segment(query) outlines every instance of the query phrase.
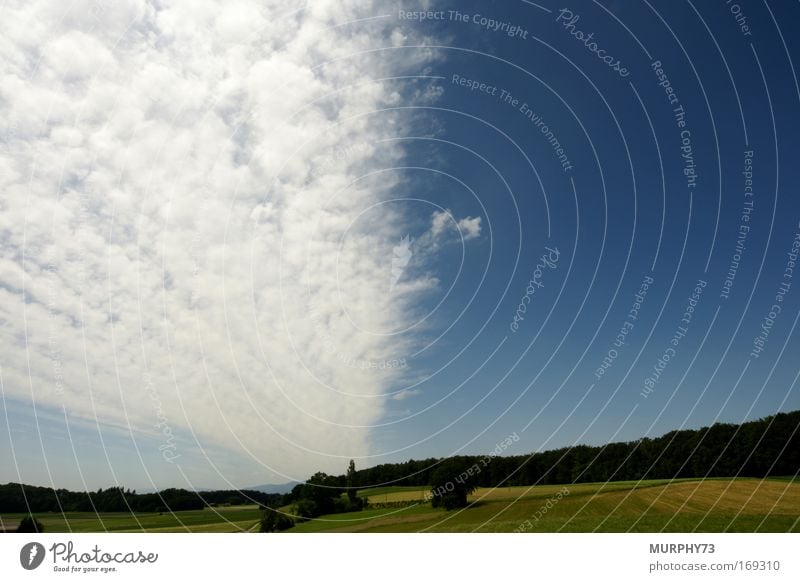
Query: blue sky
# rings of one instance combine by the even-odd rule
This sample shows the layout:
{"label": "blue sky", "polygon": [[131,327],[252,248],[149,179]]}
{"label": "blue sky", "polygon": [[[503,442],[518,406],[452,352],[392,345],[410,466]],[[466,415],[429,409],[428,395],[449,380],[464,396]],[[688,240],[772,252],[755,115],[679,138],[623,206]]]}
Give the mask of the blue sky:
{"label": "blue sky", "polygon": [[[769,340],[769,348],[751,363],[733,395],[763,318],[771,309],[797,229],[798,202],[790,196],[798,181],[789,168],[798,148],[788,119],[799,97],[787,55],[778,35],[754,32],[753,48],[724,10],[698,10],[713,38],[689,5],[659,5],[656,10],[676,34],[677,41],[651,8],[632,5],[615,14],[637,36],[639,43],[597,5],[581,6],[578,28],[594,34],[610,54],[622,55],[632,74],[625,80],[598,67],[584,46],[552,21],[559,16],[522,4],[466,6],[462,11],[528,26],[528,40],[487,33],[470,18],[470,26],[446,22],[430,29],[454,36],[441,70],[446,90],[435,115],[451,140],[479,152],[499,167],[519,209],[519,218],[502,181],[493,177],[488,165],[444,145],[439,151],[451,170],[482,186],[483,199],[497,232],[483,310],[487,314],[501,297],[509,277],[513,281],[497,315],[453,376],[461,382],[505,337],[509,338],[481,374],[433,420],[418,422],[423,435],[444,420],[458,418],[511,370],[511,374],[435,449],[442,454],[502,415],[486,435],[465,450],[488,448],[509,427],[524,426],[538,414],[519,446],[534,449],[547,440],[551,446],[625,439],[721,421],[734,422],[797,407],[791,337],[797,302],[789,294]],[[536,309],[517,334],[509,335],[507,323],[545,244],[560,248],[564,258],[536,299]],[[698,278],[708,282],[688,332],[652,395],[639,398],[645,377],[668,345]],[[593,386],[594,372],[608,352],[644,276],[654,279],[629,340],[606,375]],[[754,203],[743,253],[729,298],[719,296],[736,247],[743,205],[745,151],[752,151]],[[544,138],[525,117],[523,102],[543,117],[567,151],[575,169],[564,173]],[[689,129],[698,178],[691,193],[683,172],[681,129]],[[679,101],[671,107],[651,64],[660,60]],[[495,95],[452,85],[453,74],[496,86]],[[753,31],[776,30],[767,11],[751,10]],[[672,110],[679,105],[685,110],[686,128],[678,128]],[[484,323],[477,317],[462,332],[468,338]],[[504,90],[521,99],[517,109],[500,97]],[[532,161],[545,189],[515,146],[515,141]],[[479,117],[498,129],[464,118],[462,113]],[[479,250],[478,266],[487,260],[488,249]],[[771,371],[787,340],[784,359]],[[789,21],[791,14],[775,14],[779,23]],[[517,234],[517,218],[522,223],[522,241]],[[456,341],[448,353],[462,347]]]}
{"label": "blue sky", "polygon": [[[132,2],[98,14],[74,8],[66,18],[48,3],[5,9],[9,41],[1,101],[9,119],[2,138],[6,196],[1,259],[3,417],[0,479],[83,489],[120,483],[131,487],[234,487],[304,478],[319,469],[341,474],[352,456],[360,467],[412,458],[488,452],[511,433],[521,438],[507,454],[659,435],[675,428],[739,422],[799,407],[796,329],[800,290],[788,270],[800,227],[795,124],[800,95],[794,66],[799,50],[788,26],[800,16],[795,4],[614,3],[474,2],[415,4],[320,3],[313,8],[206,5],[196,12]],[[34,39],[19,32],[32,17],[44,23]],[[161,42],[147,44],[143,30]]]}

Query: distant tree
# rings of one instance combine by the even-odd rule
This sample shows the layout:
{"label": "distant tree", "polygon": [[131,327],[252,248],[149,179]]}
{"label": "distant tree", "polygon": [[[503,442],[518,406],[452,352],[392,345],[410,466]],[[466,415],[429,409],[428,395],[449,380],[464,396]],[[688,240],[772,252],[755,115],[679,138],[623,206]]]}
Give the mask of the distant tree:
{"label": "distant tree", "polygon": [[351,504],[357,503],[356,475],[356,472],[354,460],[351,459],[348,468],[346,476],[346,480],[347,494],[349,500]]}
{"label": "distant tree", "polygon": [[474,476],[469,474],[469,470],[473,465],[466,459],[457,457],[445,460],[431,475],[431,501],[433,507],[443,507],[447,510],[468,506],[467,496],[474,491],[476,487]]}
{"label": "distant tree", "polygon": [[20,521],[16,531],[18,533],[44,533],[44,528],[41,523],[37,520],[31,515],[28,515]]}
{"label": "distant tree", "polygon": [[271,533],[284,531],[294,526],[294,521],[290,517],[274,508],[266,507],[260,525],[260,533]]}
{"label": "distant tree", "polygon": [[300,521],[304,521],[322,514],[318,509],[317,505],[313,500],[306,498],[302,498],[296,502],[293,507],[293,513]]}
{"label": "distant tree", "polygon": [[341,484],[337,477],[328,475],[322,472],[317,472],[307,480],[300,492],[301,499],[310,500],[314,505],[314,514],[306,517],[315,517],[319,515],[335,512],[336,508],[336,502],[340,497],[342,493]]}

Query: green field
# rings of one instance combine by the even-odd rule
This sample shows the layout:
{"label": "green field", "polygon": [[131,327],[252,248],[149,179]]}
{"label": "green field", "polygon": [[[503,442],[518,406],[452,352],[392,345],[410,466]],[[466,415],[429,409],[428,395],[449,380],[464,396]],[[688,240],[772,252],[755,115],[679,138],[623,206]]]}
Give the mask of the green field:
{"label": "green field", "polygon": [[[723,532],[800,532],[800,482],[789,479],[719,479],[699,480],[690,479],[671,481],[616,482],[604,484],[582,484],[565,486],[569,493],[558,495],[563,486],[514,487],[478,490],[470,498],[471,506],[463,510],[450,512],[432,508],[428,502],[405,507],[370,510],[359,513],[330,515],[298,525],[289,532],[513,532],[519,528],[532,532],[661,532]],[[385,488],[366,492],[371,502],[407,501],[421,497],[424,491],[417,488]]]}
{"label": "green field", "polygon": [[[89,512],[55,513],[38,513],[34,515],[42,524],[46,533],[63,532],[142,532],[241,532],[256,528],[261,518],[261,511],[255,504],[231,507],[207,508],[200,510],[154,513],[141,513],[133,514],[121,512],[97,513]],[[25,515],[19,514],[0,515],[0,521],[7,526],[16,524]]]}
{"label": "green field", "polygon": [[[296,525],[290,532],[511,532],[521,529],[532,532],[690,532],[800,532],[800,480],[779,478],[764,479],[724,479],[624,482],[559,486],[513,487],[477,490],[470,498],[470,507],[449,513],[421,501],[426,489],[418,487],[384,487],[358,492],[373,504],[403,502],[406,506],[372,509],[352,513],[328,515]],[[261,512],[255,505],[158,514],[86,513],[36,514],[47,532],[136,532],[232,532],[257,531]],[[0,515],[5,526],[18,522],[22,515]]]}
{"label": "green field", "polygon": [[379,503],[401,501],[417,500],[422,501],[426,492],[430,491],[430,487],[412,486],[406,487],[383,487],[371,488],[358,491],[358,496],[367,499],[369,503]]}

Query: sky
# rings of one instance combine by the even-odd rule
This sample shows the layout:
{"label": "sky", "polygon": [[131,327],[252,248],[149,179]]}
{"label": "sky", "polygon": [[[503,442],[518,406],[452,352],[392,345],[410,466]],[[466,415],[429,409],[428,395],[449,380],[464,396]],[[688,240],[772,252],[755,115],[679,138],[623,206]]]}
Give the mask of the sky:
{"label": "sky", "polygon": [[671,2],[390,2],[376,1],[162,2],[96,0],[7,2],[0,8],[0,445],[0,480],[83,490],[118,485],[134,488],[230,488],[302,480],[319,470],[341,475],[352,457],[357,467],[456,454],[487,454],[511,434],[520,437],[505,455],[658,436],[673,429],[743,421],[800,408],[797,323],[800,315],[800,198],[797,172],[800,47],[790,25],[800,18],[798,3]]}

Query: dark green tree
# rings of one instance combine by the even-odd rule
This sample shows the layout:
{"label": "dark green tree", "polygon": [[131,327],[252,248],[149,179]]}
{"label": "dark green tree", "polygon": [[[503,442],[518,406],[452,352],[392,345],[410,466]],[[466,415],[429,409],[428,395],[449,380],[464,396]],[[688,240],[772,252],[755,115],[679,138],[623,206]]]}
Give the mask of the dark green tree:
{"label": "dark green tree", "polygon": [[44,533],[44,528],[40,522],[31,515],[28,515],[20,521],[16,531],[18,533]]}
{"label": "dark green tree", "polygon": [[284,531],[294,526],[294,520],[285,514],[271,507],[267,507],[264,511],[263,517],[260,524],[260,533],[271,533]]}
{"label": "dark green tree", "polygon": [[347,470],[346,479],[347,495],[351,505],[355,505],[357,502],[356,475],[356,472],[354,460],[351,459]]}
{"label": "dark green tree", "polygon": [[448,510],[464,507],[468,505],[467,496],[476,489],[476,482],[472,463],[468,459],[456,457],[444,461],[433,472],[431,478],[431,501],[433,507],[443,507]]}
{"label": "dark green tree", "polygon": [[328,475],[322,472],[317,472],[304,483],[299,484],[293,488],[288,500],[294,503],[295,513],[299,518],[311,518],[330,513],[334,513],[347,510],[340,507],[343,501],[341,497],[343,492],[344,476],[339,477]]}
{"label": "dark green tree", "polygon": [[304,521],[321,515],[316,503],[310,499],[306,498],[300,498],[293,506],[293,512],[296,518],[300,521]]}

